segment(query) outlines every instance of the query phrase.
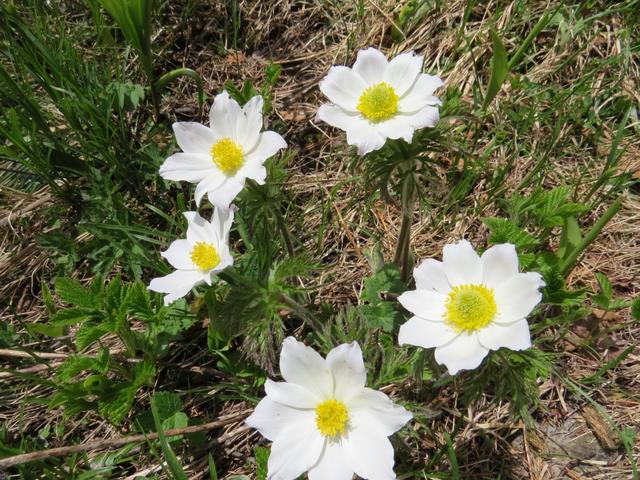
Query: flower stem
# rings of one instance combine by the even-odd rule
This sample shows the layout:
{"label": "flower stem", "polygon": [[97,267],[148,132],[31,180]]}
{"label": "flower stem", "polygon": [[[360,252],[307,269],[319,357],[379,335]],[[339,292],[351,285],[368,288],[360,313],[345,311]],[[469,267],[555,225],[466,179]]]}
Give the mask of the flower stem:
{"label": "flower stem", "polygon": [[402,220],[394,257],[394,262],[400,270],[402,281],[406,282],[409,278],[410,256],[410,247],[411,227],[413,220],[413,214],[415,206],[415,198],[414,177],[411,168],[413,164],[414,155],[409,150],[400,140],[397,144],[399,154],[403,157],[404,161],[400,166],[400,170],[402,177],[401,203],[402,209]]}

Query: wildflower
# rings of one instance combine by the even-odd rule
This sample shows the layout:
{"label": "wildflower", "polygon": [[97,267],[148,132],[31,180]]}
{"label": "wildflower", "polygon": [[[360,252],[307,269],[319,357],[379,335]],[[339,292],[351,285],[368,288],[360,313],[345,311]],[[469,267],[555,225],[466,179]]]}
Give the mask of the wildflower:
{"label": "wildflower", "polygon": [[520,273],[515,246],[511,244],[502,244],[491,247],[479,257],[469,242],[463,240],[455,244],[449,244],[444,247],[442,262],[430,259],[424,261],[413,271],[417,290],[404,292],[397,300],[415,316],[400,327],[398,339],[399,343],[431,348],[435,347],[435,358],[438,363],[446,365],[451,375],[462,369],[475,369],[490,351],[504,347],[514,350],[524,350],[531,346],[529,327],[526,318],[541,299],[539,288],[545,285],[540,275],[534,272]]}
{"label": "wildflower", "polygon": [[280,135],[272,131],[261,132],[263,121],[262,117],[263,99],[259,96],[252,97],[242,109],[237,102],[229,97],[228,92],[224,91],[215,97],[210,113],[210,127],[194,122],[179,122],[172,124],[177,142],[182,151],[167,158],[160,168],[160,175],[167,180],[186,181],[197,184],[195,195],[196,205],[199,206],[203,196],[207,194],[210,202],[218,209],[226,209],[244,186],[246,178],[254,180],[259,184],[264,184],[267,172],[263,164],[267,159],[286,147],[286,143]]}
{"label": "wildflower", "polygon": [[356,342],[335,347],[324,359],[314,350],[290,337],[284,341],[280,358],[280,369],[285,382],[267,381],[265,385],[266,394],[246,423],[273,442],[268,463],[268,480],[293,480],[308,470],[309,480],[350,480],[354,472],[362,478],[375,480],[394,479],[394,450],[388,438],[413,417],[402,407],[394,404],[384,393],[365,387],[366,373],[360,348]]}
{"label": "wildflower", "polygon": [[166,293],[164,300],[165,306],[184,296],[194,287],[203,283],[211,286],[212,276],[233,264],[233,259],[230,253],[228,243],[229,232],[233,219],[235,210],[233,206],[227,210],[214,210],[211,222],[206,221],[196,212],[183,212],[188,222],[186,238],[173,241],[168,249],[160,254],[177,270],[163,277],[152,279],[148,288],[153,291]]}
{"label": "wildflower", "polygon": [[320,107],[316,118],[336,127],[346,131],[347,143],[358,146],[358,153],[362,155],[381,148],[387,139],[403,139],[411,144],[414,131],[426,127],[433,127],[439,119],[438,107],[442,102],[432,93],[444,83],[439,77],[421,73],[423,61],[423,57],[411,52],[400,54],[390,61],[378,50],[374,48],[358,51],[357,59],[352,68],[344,66],[333,66],[320,84],[320,89],[331,102]]}

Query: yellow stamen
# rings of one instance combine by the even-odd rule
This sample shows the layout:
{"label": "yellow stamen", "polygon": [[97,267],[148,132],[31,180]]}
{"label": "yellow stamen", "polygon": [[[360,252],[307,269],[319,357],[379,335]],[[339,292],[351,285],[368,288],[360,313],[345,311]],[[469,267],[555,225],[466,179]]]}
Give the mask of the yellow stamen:
{"label": "yellow stamen", "polygon": [[387,82],[382,82],[367,88],[361,95],[357,108],[367,119],[373,122],[378,122],[387,120],[395,115],[398,110],[398,96],[393,88]]}
{"label": "yellow stamen", "polygon": [[221,171],[227,175],[233,175],[244,165],[243,147],[227,137],[224,137],[216,142],[211,148],[210,152],[213,162],[219,167]]}
{"label": "yellow stamen", "polygon": [[324,436],[331,437],[335,437],[345,433],[349,418],[347,406],[343,402],[333,399],[329,399],[317,405],[316,410],[316,423],[319,430]]}
{"label": "yellow stamen", "polygon": [[215,268],[220,262],[220,258],[216,249],[213,245],[205,242],[197,242],[193,248],[190,255],[193,263],[201,270],[206,271]]}
{"label": "yellow stamen", "polygon": [[468,284],[454,287],[449,294],[445,305],[446,311],[444,318],[446,322],[458,332],[475,332],[485,327],[491,323],[495,317],[497,310],[493,289],[488,288],[483,285],[479,285]]}

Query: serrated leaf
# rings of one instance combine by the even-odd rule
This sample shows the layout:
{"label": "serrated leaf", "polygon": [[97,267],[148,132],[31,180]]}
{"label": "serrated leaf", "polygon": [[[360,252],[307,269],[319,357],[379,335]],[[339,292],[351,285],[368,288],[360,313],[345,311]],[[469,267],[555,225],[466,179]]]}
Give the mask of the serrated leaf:
{"label": "serrated leaf", "polygon": [[98,410],[101,415],[115,425],[119,425],[127,415],[132,405],[135,398],[136,388],[132,386],[124,386],[119,384],[103,394],[98,400]]}
{"label": "serrated leaf", "polygon": [[49,288],[47,284],[43,282],[41,285],[43,301],[50,315],[51,314],[55,314],[57,310],[52,296]]}
{"label": "serrated leaf", "polygon": [[488,241],[492,244],[510,243],[515,245],[517,249],[530,249],[538,246],[540,242],[530,234],[506,219],[495,217],[484,218],[483,221],[489,228],[491,233]]}
{"label": "serrated leaf", "polygon": [[89,371],[93,369],[97,363],[96,360],[90,357],[81,355],[73,355],[66,359],[57,369],[57,378],[61,381],[65,383],[77,380],[78,375],[84,371]]}
{"label": "serrated leaf", "polygon": [[396,265],[392,264],[386,264],[376,273],[371,277],[364,280],[364,286],[361,299],[374,305],[383,302],[381,295],[384,293],[394,293],[398,294],[406,290],[406,284],[402,282],[400,272]]}
{"label": "serrated leaf", "polygon": [[65,335],[65,330],[64,325],[54,325],[39,323],[34,323],[30,324],[25,325],[27,329],[30,333],[34,333],[43,335],[51,337],[60,337]]}
{"label": "serrated leaf", "polygon": [[394,329],[394,325],[398,315],[397,311],[394,304],[390,302],[381,302],[374,305],[360,305],[359,307],[360,311],[367,322],[367,326],[372,329],[381,328],[387,332],[392,332]]}
{"label": "serrated leaf", "polygon": [[103,324],[84,323],[76,333],[75,343],[79,351],[82,351],[105,335],[112,332],[112,328],[110,328],[110,324],[103,323]]}
{"label": "serrated leaf", "polygon": [[55,279],[55,292],[63,301],[79,307],[90,308],[94,306],[92,297],[86,289],[77,281],[70,278],[63,277]]}
{"label": "serrated leaf", "polygon": [[60,310],[50,318],[49,323],[55,326],[64,326],[73,325],[84,322],[89,319],[90,319],[92,315],[91,312],[83,308],[69,308],[64,310]]}

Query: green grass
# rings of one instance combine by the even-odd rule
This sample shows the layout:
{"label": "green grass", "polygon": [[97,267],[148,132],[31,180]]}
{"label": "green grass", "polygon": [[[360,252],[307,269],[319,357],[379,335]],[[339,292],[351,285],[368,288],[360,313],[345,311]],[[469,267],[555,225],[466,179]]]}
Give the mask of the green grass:
{"label": "green grass", "polygon": [[[637,87],[640,81],[640,2],[447,2],[427,0],[396,2],[227,2],[221,12],[202,2],[101,1],[44,3],[34,0],[0,4],[0,219],[12,227],[3,238],[0,339],[0,458],[130,434],[198,425],[252,408],[264,394],[264,379],[277,377],[279,348],[285,336],[293,334],[324,354],[340,343],[357,340],[363,348],[370,387],[381,388],[416,414],[414,422],[393,437],[398,478],[520,478],[540,465],[617,478],[637,477],[636,421],[627,413],[640,407],[640,393],[634,383],[634,337],[639,333],[637,218],[639,125]],[[201,109],[205,91],[209,99],[224,88],[242,104],[257,92],[265,97],[265,123],[285,136],[290,149],[269,161],[267,186],[249,185],[236,201],[240,206],[230,239],[236,262],[215,284],[169,307],[144,287],[150,279],[171,271],[158,253],[186,230],[180,212],[191,209],[192,186],[162,180],[157,173],[162,160],[177,150],[170,128],[173,121],[208,121]],[[394,299],[410,286],[411,265],[425,258],[439,258],[442,245],[464,235],[482,249],[506,241],[517,245],[522,269],[541,272],[546,282],[543,302],[530,319],[534,348],[525,352],[496,351],[478,369],[451,378],[434,360],[432,351],[397,346],[397,330],[408,316]],[[343,132],[310,123],[322,99],[316,85],[331,64],[352,64],[357,49],[379,44],[389,54],[414,49],[425,55],[425,70],[446,78],[438,127],[419,131],[413,144],[382,149],[373,161],[363,161],[345,143]],[[241,427],[241,416],[219,429],[44,459],[9,468],[10,478],[126,478],[137,473],[149,478],[265,478],[269,444]],[[605,466],[569,463],[526,444],[530,431],[542,436],[549,424],[561,424],[586,405],[594,405],[621,438],[619,454]],[[14,214],[46,193],[51,199],[22,214]]]}

